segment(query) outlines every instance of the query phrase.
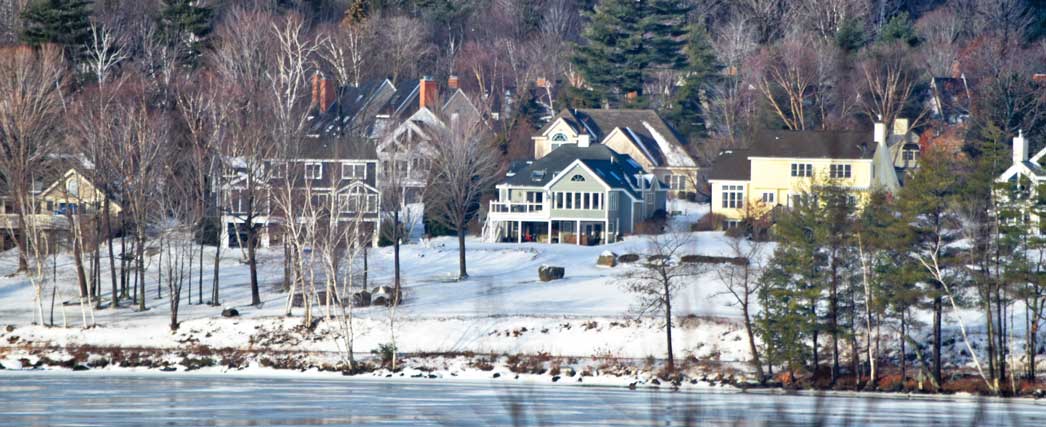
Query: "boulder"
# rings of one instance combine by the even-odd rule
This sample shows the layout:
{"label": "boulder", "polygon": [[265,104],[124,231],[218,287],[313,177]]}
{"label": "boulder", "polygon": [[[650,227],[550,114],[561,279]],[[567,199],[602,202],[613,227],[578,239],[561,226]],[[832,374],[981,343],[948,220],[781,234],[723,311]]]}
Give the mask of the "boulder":
{"label": "boulder", "polygon": [[[378,305],[391,306],[393,303],[394,288],[387,286],[381,286],[373,289],[371,293],[372,296],[371,305]],[[403,300],[403,294],[401,289],[396,300],[398,304],[401,304]]]}
{"label": "boulder", "polygon": [[620,255],[616,260],[621,263],[633,263],[639,260],[639,254],[628,253],[630,254],[626,254]]}
{"label": "boulder", "polygon": [[562,279],[565,275],[565,268],[556,266],[543,265],[538,268],[539,279],[543,282],[549,282],[549,281]]}
{"label": "boulder", "polygon": [[599,256],[597,260],[596,264],[600,266],[611,267],[615,267],[617,263],[617,254],[611,251],[603,251]]}
{"label": "boulder", "polygon": [[362,290],[353,294],[351,302],[353,307],[366,307],[371,305],[372,300],[371,293],[365,290]]}
{"label": "boulder", "polygon": [[223,317],[229,318],[232,317],[238,317],[239,315],[239,311],[234,308],[227,308],[222,310],[221,315]]}

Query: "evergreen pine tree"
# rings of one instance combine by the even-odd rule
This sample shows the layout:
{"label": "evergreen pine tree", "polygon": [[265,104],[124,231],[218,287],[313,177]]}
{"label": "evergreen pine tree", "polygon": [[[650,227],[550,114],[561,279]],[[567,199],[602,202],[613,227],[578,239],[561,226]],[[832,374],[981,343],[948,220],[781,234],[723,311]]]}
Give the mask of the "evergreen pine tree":
{"label": "evergreen pine tree", "polygon": [[689,138],[706,136],[707,130],[705,119],[704,102],[707,90],[716,79],[721,66],[717,59],[707,33],[702,27],[695,26],[690,29],[686,48],[687,66],[684,71],[682,85],[675,94],[669,107],[666,112],[666,118],[673,124],[676,129]]}
{"label": "evergreen pine tree", "polygon": [[211,9],[200,5],[198,0],[165,0],[159,18],[159,24],[162,34],[169,43],[176,44],[182,49],[184,61],[190,64],[195,64],[201,54],[205,41],[206,36],[212,31],[211,20],[213,13]]}
{"label": "evergreen pine tree", "polygon": [[645,43],[647,47],[651,66],[678,70],[688,66],[688,57],[682,49],[689,43],[683,36],[687,34],[686,17],[690,9],[682,0],[646,0],[637,3],[645,3],[643,10],[642,30],[645,34]]}
{"label": "evergreen pine tree", "polygon": [[85,0],[36,0],[28,4],[21,14],[24,22],[22,33],[23,41],[34,46],[50,43],[62,46],[69,58],[75,60],[79,58],[90,40],[89,8],[92,2]]}
{"label": "evergreen pine tree", "polygon": [[932,368],[930,373],[937,385],[941,384],[943,367],[942,350],[942,325],[945,293],[942,283],[930,276],[928,269],[922,262],[931,259],[950,275],[958,262],[955,252],[946,248],[961,237],[960,225],[953,209],[959,199],[968,196],[962,193],[955,173],[961,166],[951,155],[940,150],[929,150],[920,157],[920,166],[913,175],[907,178],[898,200],[905,223],[910,225],[910,231],[915,237],[907,252],[913,257],[912,262],[920,265],[921,282],[928,286],[921,292],[929,299],[933,316],[932,325]]}
{"label": "evergreen pine tree", "polygon": [[632,92],[641,93],[643,83],[644,71],[650,63],[650,58],[643,40],[643,17],[644,3],[633,0],[603,0],[590,15],[590,23],[581,34],[588,42],[578,46],[573,60],[591,91],[591,96],[577,97],[576,101],[583,102],[591,105],[592,101],[616,102],[622,95]]}
{"label": "evergreen pine tree", "polygon": [[765,351],[769,363],[781,365],[789,371],[790,375],[805,369],[816,370],[818,364],[819,304],[826,278],[824,274],[826,259],[821,249],[819,228],[824,221],[824,212],[814,192],[807,191],[795,197],[792,208],[782,212],[774,229],[778,244],[762,278],[763,284],[760,299],[763,303],[763,310],[758,321],[761,337],[767,347]]}
{"label": "evergreen pine tree", "polygon": [[910,46],[916,46],[919,42],[919,37],[907,12],[900,12],[889,20],[881,29],[878,40],[882,43],[902,42]]}
{"label": "evergreen pine tree", "polygon": [[661,69],[681,70],[687,66],[687,57],[682,49],[686,42],[682,37],[686,33],[685,20],[689,9],[681,0],[602,0],[590,15],[590,22],[581,34],[588,42],[577,47],[574,61],[592,92],[589,96],[574,96],[575,100],[598,104],[605,102],[616,104],[621,103],[623,95],[636,94],[623,99],[632,106],[642,105],[643,84],[653,71]]}

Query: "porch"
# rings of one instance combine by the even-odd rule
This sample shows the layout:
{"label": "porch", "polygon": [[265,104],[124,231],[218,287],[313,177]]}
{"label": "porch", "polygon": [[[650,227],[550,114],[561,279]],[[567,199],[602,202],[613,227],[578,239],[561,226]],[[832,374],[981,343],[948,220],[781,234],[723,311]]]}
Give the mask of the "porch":
{"label": "porch", "polygon": [[608,232],[610,225],[608,221],[562,220],[532,221],[516,220],[518,221],[497,221],[498,241],[521,243],[527,242],[546,243],[560,243],[591,246],[604,244],[614,239],[613,235]]}

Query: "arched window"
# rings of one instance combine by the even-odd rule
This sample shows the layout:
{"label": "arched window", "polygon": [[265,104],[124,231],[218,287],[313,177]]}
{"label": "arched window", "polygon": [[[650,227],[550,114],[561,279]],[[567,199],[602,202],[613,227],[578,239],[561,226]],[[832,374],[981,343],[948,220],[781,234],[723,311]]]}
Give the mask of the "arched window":
{"label": "arched window", "polygon": [[566,142],[567,140],[567,136],[563,133],[557,133],[552,136],[551,141],[556,142]]}
{"label": "arched window", "polygon": [[576,174],[571,177],[571,181],[574,182],[584,182],[586,181],[585,177],[579,174]]}

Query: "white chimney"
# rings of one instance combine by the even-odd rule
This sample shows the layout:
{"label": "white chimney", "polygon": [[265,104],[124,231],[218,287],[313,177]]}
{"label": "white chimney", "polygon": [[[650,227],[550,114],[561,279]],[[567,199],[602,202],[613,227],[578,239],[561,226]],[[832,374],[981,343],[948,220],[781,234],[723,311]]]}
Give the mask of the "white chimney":
{"label": "white chimney", "polygon": [[886,126],[884,122],[883,124],[881,119],[874,124],[874,141],[878,144],[886,144]]}
{"label": "white chimney", "polygon": [[579,147],[583,147],[583,148],[591,146],[590,145],[590,137],[591,136],[586,133],[582,133],[578,136],[577,141],[578,148]]}
{"label": "white chimney", "polygon": [[895,118],[893,125],[893,134],[898,135],[906,135],[909,130],[909,120],[906,118]]}
{"label": "white chimney", "polygon": [[1027,141],[1023,136],[1022,130],[1019,130],[1018,136],[1014,137],[1013,142],[1013,163],[1019,163],[1028,160],[1028,145]]}

